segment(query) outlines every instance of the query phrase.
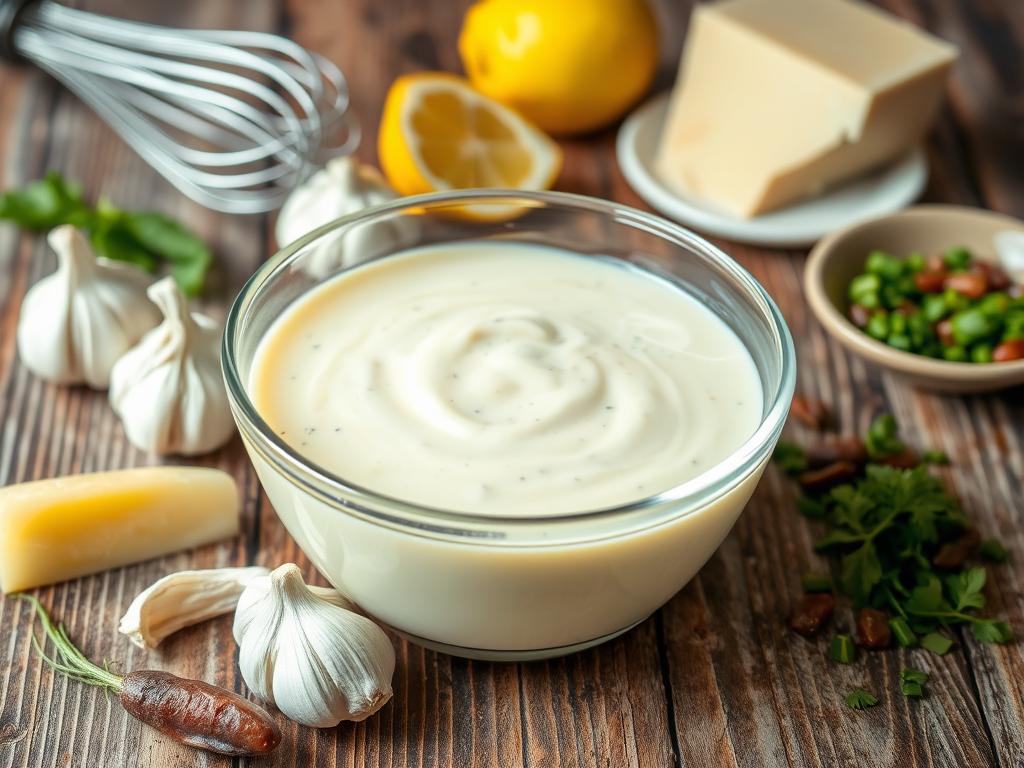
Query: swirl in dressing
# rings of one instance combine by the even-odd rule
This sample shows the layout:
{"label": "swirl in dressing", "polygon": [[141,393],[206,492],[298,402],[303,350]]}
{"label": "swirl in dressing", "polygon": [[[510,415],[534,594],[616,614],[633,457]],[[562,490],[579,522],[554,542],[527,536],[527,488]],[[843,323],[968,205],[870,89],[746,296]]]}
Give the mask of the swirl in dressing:
{"label": "swirl in dressing", "polygon": [[680,289],[637,270],[553,249],[512,244],[479,243],[413,251],[354,269],[320,286],[296,302],[269,331],[256,356],[249,389],[264,420],[301,454],[353,484],[422,505],[496,516],[542,516],[611,507],[662,492],[696,476],[727,457],[755,431],[762,413],[761,387],[753,362],[738,337],[709,311]]}

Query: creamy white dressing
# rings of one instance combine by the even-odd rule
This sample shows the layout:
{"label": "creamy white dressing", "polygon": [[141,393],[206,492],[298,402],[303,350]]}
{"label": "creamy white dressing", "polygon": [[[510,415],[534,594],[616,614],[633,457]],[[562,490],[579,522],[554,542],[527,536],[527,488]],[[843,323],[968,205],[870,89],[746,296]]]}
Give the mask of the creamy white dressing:
{"label": "creamy white dressing", "polygon": [[495,516],[544,516],[611,507],[660,493],[695,477],[726,458],[755,431],[762,415],[761,385],[751,357],[735,334],[698,301],[668,282],[624,265],[552,248],[508,243],[479,242],[419,249],[361,266],[320,285],[295,302],[270,329],[256,354],[249,386],[253,401],[266,422],[303,456],[351,483],[421,505]]}

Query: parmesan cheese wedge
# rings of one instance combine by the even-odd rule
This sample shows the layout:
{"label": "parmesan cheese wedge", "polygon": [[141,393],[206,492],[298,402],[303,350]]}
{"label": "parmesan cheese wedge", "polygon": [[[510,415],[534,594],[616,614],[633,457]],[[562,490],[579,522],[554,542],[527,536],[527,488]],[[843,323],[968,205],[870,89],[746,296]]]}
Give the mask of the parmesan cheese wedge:
{"label": "parmesan cheese wedge", "polygon": [[939,111],[947,76],[957,53],[955,47],[865,3],[842,0],[727,0],[696,7],[656,162],[661,178],[684,194],[699,197],[742,218],[755,216],[818,194],[832,186],[900,156],[921,139]]}
{"label": "parmesan cheese wedge", "polygon": [[24,483],[0,489],[0,588],[6,593],[62,581],[183,550],[238,534],[238,494],[233,478],[220,470],[191,467],[152,467],[87,474]]}

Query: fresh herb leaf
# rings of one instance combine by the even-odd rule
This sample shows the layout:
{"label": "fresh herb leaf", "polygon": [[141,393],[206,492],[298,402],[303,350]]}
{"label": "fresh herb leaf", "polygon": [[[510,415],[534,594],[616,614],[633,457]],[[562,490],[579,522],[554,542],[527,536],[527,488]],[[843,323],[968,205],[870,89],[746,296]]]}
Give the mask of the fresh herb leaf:
{"label": "fresh herb leaf", "polygon": [[897,422],[891,414],[882,414],[875,419],[869,427],[866,437],[865,442],[869,456],[873,459],[879,459],[899,453],[905,449],[904,443],[899,439]]}
{"label": "fresh herb leaf", "polygon": [[924,686],[930,676],[926,673],[912,668],[904,668],[900,674],[900,679],[901,691],[907,698],[922,698],[924,693]]}
{"label": "fresh herb leaf", "polygon": [[883,580],[883,570],[873,543],[867,540],[857,549],[842,557],[841,563],[842,581],[843,589],[853,600],[856,605],[866,605],[870,603],[873,590]]}
{"label": "fresh herb leaf", "polygon": [[125,227],[144,248],[166,260],[171,266],[171,273],[187,295],[199,294],[212,259],[212,255],[204,242],[178,222],[160,213],[147,212],[125,214]]}
{"label": "fresh herb leaf", "polygon": [[805,495],[797,496],[796,503],[797,511],[806,518],[811,519],[822,519],[826,517],[827,509],[824,503],[818,499]]}
{"label": "fresh herb leaf", "polygon": [[793,475],[798,474],[807,468],[807,459],[805,451],[799,446],[788,441],[780,440],[775,447],[772,458],[773,462],[779,466],[781,470],[787,474]]}
{"label": "fresh herb leaf", "polygon": [[937,655],[943,655],[951,649],[953,642],[947,636],[934,632],[922,636],[920,643],[922,648]]}
{"label": "fresh herb leaf", "polygon": [[998,539],[987,539],[981,543],[978,551],[980,556],[987,561],[995,563],[1003,563],[1007,561],[1009,557],[1009,553]]}
{"label": "fresh herb leaf", "polygon": [[23,228],[38,231],[51,229],[62,224],[69,223],[79,227],[87,227],[91,220],[92,211],[82,200],[80,187],[65,181],[58,173],[50,171],[47,176],[20,189],[9,191],[0,197],[0,219],[11,221]]}
{"label": "fresh herb leaf", "polygon": [[841,634],[834,637],[830,645],[829,656],[833,661],[844,664],[850,664],[856,659],[856,648],[852,638],[848,635]]}
{"label": "fresh herb leaf", "polygon": [[152,273],[161,261],[168,263],[172,275],[187,295],[194,296],[201,292],[213,256],[202,240],[178,222],[160,213],[123,211],[102,200],[95,208],[84,201],[79,187],[65,180],[57,172],[51,172],[45,178],[0,196],[0,220],[9,220],[26,229],[37,231],[45,231],[64,224],[70,224],[85,231],[98,255],[133,264]]}
{"label": "fresh herb leaf", "polygon": [[815,573],[807,573],[802,577],[801,581],[804,591],[808,593],[832,592],[832,581],[829,576]]}
{"label": "fresh herb leaf", "polygon": [[878,702],[877,698],[869,692],[863,689],[858,688],[850,692],[845,699],[845,703],[850,709],[861,710],[875,706]]}
{"label": "fresh herb leaf", "polygon": [[983,608],[985,604],[985,599],[983,591],[986,580],[986,570],[981,567],[975,567],[957,574],[952,575],[946,578],[946,589],[955,610],[960,611]]}
{"label": "fresh herb leaf", "polygon": [[1000,644],[1008,642],[1013,639],[1013,633],[1009,625],[1005,622],[992,619],[974,621],[971,625],[971,631],[979,641],[986,643],[998,643]]}

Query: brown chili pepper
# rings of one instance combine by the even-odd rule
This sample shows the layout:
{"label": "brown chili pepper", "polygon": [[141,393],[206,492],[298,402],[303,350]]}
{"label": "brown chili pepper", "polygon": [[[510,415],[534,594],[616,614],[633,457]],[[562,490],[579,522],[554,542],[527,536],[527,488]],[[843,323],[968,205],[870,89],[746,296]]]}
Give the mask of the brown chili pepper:
{"label": "brown chili pepper", "polygon": [[952,273],[944,280],[944,288],[949,288],[968,298],[974,299],[981,298],[988,290],[988,281],[986,276],[979,272]]}
{"label": "brown chili pepper", "polygon": [[976,529],[971,528],[954,541],[943,544],[935,555],[932,562],[935,567],[945,569],[960,569],[980,543],[980,536]]}
{"label": "brown chili pepper", "polygon": [[55,625],[47,612],[36,598],[26,595],[17,595],[31,604],[56,652],[54,657],[44,655],[39,644],[35,646],[46,663],[82,682],[100,687],[116,694],[128,713],[182,744],[230,756],[259,755],[272,751],[280,743],[281,734],[272,716],[262,708],[229,690],[200,681],[181,678],[167,672],[143,670],[120,676],[89,661],[71,641],[62,625]]}
{"label": "brown chili pepper", "polygon": [[131,672],[123,678],[118,695],[122,705],[128,713],[178,742],[193,747],[231,756],[266,754],[275,749],[282,737],[274,720],[265,710],[233,692],[201,681],[182,678],[163,671],[142,670]]}
{"label": "brown chili pepper", "polygon": [[914,283],[917,290],[923,293],[937,293],[943,290],[945,281],[948,274],[944,268],[944,270],[919,272],[914,275]]}
{"label": "brown chili pepper", "polygon": [[859,464],[865,463],[868,457],[864,442],[859,436],[851,436],[825,437],[805,448],[805,454],[809,467],[817,468],[843,461]]}
{"label": "brown chili pepper", "polygon": [[1005,341],[996,346],[993,352],[993,362],[1008,362],[1016,360],[1024,359],[1024,339]]}
{"label": "brown chili pepper", "polygon": [[837,461],[820,468],[806,471],[800,474],[797,478],[800,485],[807,490],[817,490],[827,488],[849,480],[856,476],[858,472],[858,466],[852,462],[846,461]]}
{"label": "brown chili pepper", "polygon": [[918,466],[920,463],[919,457],[909,448],[904,448],[903,450],[893,454],[877,458],[876,461],[881,464],[898,469],[912,469]]}
{"label": "brown chili pepper", "polygon": [[814,636],[823,628],[833,613],[835,606],[835,597],[829,593],[814,593],[803,595],[791,615],[789,622],[791,628],[798,633],[806,637]]}
{"label": "brown chili pepper", "polygon": [[1009,276],[1000,266],[979,260],[974,263],[972,270],[985,275],[989,290],[996,291],[1002,291],[1010,287],[1012,282]]}
{"label": "brown chili pepper", "polygon": [[831,415],[829,409],[822,401],[800,394],[793,396],[790,407],[790,416],[811,429],[820,430],[824,429],[831,421]]}
{"label": "brown chili pepper", "polygon": [[871,649],[881,649],[889,646],[891,639],[891,632],[886,615],[881,611],[870,608],[864,608],[859,611],[856,619],[857,635],[857,643],[863,647]]}

